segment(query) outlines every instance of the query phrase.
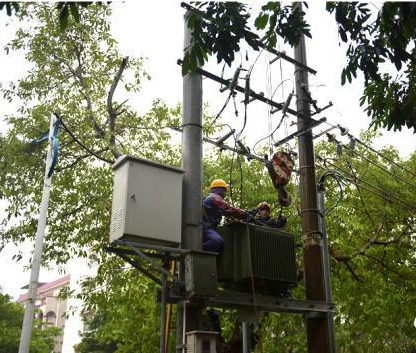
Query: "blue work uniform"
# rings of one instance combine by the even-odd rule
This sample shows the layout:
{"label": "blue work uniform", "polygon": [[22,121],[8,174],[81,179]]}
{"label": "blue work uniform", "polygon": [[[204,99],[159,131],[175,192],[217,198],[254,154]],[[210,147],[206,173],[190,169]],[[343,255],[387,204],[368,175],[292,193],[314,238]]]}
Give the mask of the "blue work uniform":
{"label": "blue work uniform", "polygon": [[203,250],[217,252],[221,253],[223,246],[223,239],[216,229],[220,223],[223,215],[224,215],[239,219],[246,219],[248,215],[246,211],[228,205],[221,196],[212,189],[210,194],[204,198],[202,203],[203,211],[203,221],[202,225],[203,237]]}

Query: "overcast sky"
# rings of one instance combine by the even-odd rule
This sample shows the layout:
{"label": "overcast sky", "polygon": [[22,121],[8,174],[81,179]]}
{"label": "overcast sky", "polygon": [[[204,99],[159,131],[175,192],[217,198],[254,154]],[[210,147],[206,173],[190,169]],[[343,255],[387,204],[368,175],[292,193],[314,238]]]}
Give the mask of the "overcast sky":
{"label": "overcast sky", "polygon": [[[182,81],[180,69],[175,60],[181,58],[183,45],[183,10],[180,6],[180,1],[131,1],[124,3],[112,2],[113,14],[111,21],[112,34],[119,42],[120,51],[125,55],[148,57],[145,66],[152,77],[151,81],[144,84],[141,92],[133,96],[130,101],[140,113],[144,113],[154,99],[161,98],[171,106],[182,100]],[[338,45],[338,37],[333,17],[326,14],[324,2],[312,2],[310,6],[308,21],[311,25],[313,40],[307,40],[308,65],[318,71],[318,75],[309,77],[310,89],[319,106],[324,106],[331,100],[335,106],[322,113],[332,123],[339,123],[349,128],[353,134],[358,135],[360,130],[368,128],[369,120],[358,103],[362,88],[362,79],[356,80],[352,84],[340,87],[340,73],[345,63],[345,48]],[[276,88],[282,79],[290,79],[275,92],[274,101],[283,102],[292,88],[294,67],[290,64],[278,61],[271,65],[267,65],[272,56],[264,52],[258,58],[252,74],[252,89],[267,93]],[[18,265],[10,259],[16,251],[15,246],[8,246],[0,255],[0,286],[8,293],[16,297],[20,292],[19,288],[29,282],[29,272],[23,272],[23,265],[27,265],[28,255]],[[269,129],[268,107],[262,103],[254,102],[248,106],[248,123],[243,135],[251,145],[260,138],[266,136]],[[0,80],[3,84],[11,80],[15,80],[23,75],[27,67],[21,54],[7,56],[0,50]],[[404,157],[415,150],[416,144],[413,134],[409,131],[392,133],[383,132],[383,137],[376,142],[377,148],[387,143],[395,145]],[[204,79],[204,101],[209,103],[211,113],[216,114],[226,99],[228,93],[220,93],[218,83]],[[222,116],[223,120],[239,130],[242,124],[243,111],[242,96],[237,96],[239,116],[235,118],[233,105],[231,102]],[[11,39],[15,28],[14,24],[4,27],[7,20],[3,10],[0,16],[2,25],[1,46]],[[4,116],[15,111],[16,107],[3,101],[0,96],[1,114],[0,128],[4,131],[6,127],[3,122]],[[40,281],[54,280],[59,275],[54,271],[41,270]],[[249,61],[244,61],[245,51],[242,51],[242,66],[249,69],[259,53],[249,52]],[[221,76],[222,66],[211,60],[205,69]],[[281,128],[276,135],[277,140],[292,132],[289,118],[286,130]],[[225,78],[231,78],[236,66],[225,69]],[[286,50],[289,56],[293,56],[293,50],[280,43],[280,50]],[[24,251],[27,255],[33,249],[33,244],[23,244]],[[277,113],[270,118],[274,127],[281,116]],[[4,203],[0,204],[0,215],[4,210]],[[240,65],[240,57],[237,56],[236,65]],[[329,126],[323,125],[316,132]],[[245,85],[242,79],[239,85]],[[260,7],[255,3],[254,9]]]}

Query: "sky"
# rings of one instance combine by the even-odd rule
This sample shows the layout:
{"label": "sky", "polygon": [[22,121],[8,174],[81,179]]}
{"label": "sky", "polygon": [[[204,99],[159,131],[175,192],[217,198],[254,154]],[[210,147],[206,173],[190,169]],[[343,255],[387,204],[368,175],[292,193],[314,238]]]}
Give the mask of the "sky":
{"label": "sky", "polygon": [[[113,14],[111,18],[111,32],[119,43],[119,49],[124,55],[146,57],[145,67],[152,77],[151,81],[144,83],[141,92],[130,97],[130,103],[141,113],[145,113],[154,99],[161,98],[170,106],[182,101],[182,80],[180,68],[175,62],[182,57],[183,43],[183,11],[178,0],[172,1],[142,1],[112,2]],[[363,85],[362,78],[344,86],[340,86],[340,73],[346,62],[344,46],[340,46],[334,19],[326,13],[324,2],[310,3],[308,20],[311,25],[312,40],[306,40],[308,65],[318,71],[317,75],[309,77],[310,89],[320,108],[332,100],[334,107],[323,112],[319,117],[325,116],[333,124],[339,123],[350,129],[351,133],[358,136],[359,132],[368,128],[370,120],[358,103]],[[251,87],[255,92],[271,93],[282,80],[289,79],[277,89],[273,99],[280,102],[285,100],[293,85],[293,65],[278,61],[272,65],[268,64],[272,56],[264,52],[259,57],[257,53],[249,52],[249,61],[244,61],[246,52],[242,51],[241,59],[238,55],[235,65],[231,68],[225,67],[224,78],[230,78],[234,73],[235,67],[241,63],[244,68],[249,68],[257,58],[252,74]],[[24,270],[23,265],[27,265],[33,244],[27,242],[21,246],[25,256],[20,263],[16,263],[11,259],[17,248],[11,245],[7,246],[0,254],[0,286],[7,293],[16,298],[20,292],[20,288],[29,282],[30,273]],[[250,146],[269,133],[270,123],[274,127],[280,119],[279,113],[269,116],[267,106],[259,102],[253,102],[248,107],[248,122],[243,136]],[[23,76],[28,67],[22,53],[6,55],[0,50],[0,82],[4,84]],[[406,157],[416,149],[416,140],[411,131],[393,132],[383,131],[381,138],[376,141],[375,147],[379,148],[388,143],[398,148],[402,156]],[[209,104],[209,112],[214,115],[219,111],[227,97],[227,93],[220,93],[218,84],[207,79],[203,79],[203,100]],[[231,102],[222,115],[222,119],[238,130],[242,127],[243,112],[242,95],[237,97],[239,116],[235,117],[233,104]],[[7,129],[3,120],[6,114],[13,113],[17,107],[6,102],[0,96],[0,128],[3,133]],[[12,23],[5,28],[3,24],[9,20],[1,12],[2,33],[0,40],[0,47],[12,38],[15,27]],[[54,270],[41,269],[40,281],[50,281],[61,275]],[[215,59],[211,59],[204,69],[220,76],[223,66],[216,63]],[[290,127],[290,122],[294,120],[289,118],[286,127],[276,132],[276,139],[284,138],[285,134],[293,132],[296,127]],[[293,50],[279,42],[280,50],[286,50],[287,54],[293,57]],[[4,211],[5,205],[3,201],[0,205],[0,218]],[[259,3],[253,3],[253,10],[259,9]],[[323,124],[316,132],[328,128]],[[244,82],[240,79],[239,84],[244,86]],[[378,3],[372,3],[375,8]],[[294,99],[291,107],[294,108]],[[162,4],[164,9],[160,11]]]}

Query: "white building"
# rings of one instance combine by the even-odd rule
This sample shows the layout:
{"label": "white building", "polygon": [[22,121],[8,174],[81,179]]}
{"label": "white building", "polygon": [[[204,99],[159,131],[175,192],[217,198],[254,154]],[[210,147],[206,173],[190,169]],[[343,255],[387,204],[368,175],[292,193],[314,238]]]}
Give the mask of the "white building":
{"label": "white building", "polygon": [[[52,325],[62,330],[62,335],[56,338],[54,349],[54,353],[62,353],[62,348],[64,337],[66,319],[67,305],[67,300],[59,298],[59,294],[62,289],[70,285],[70,274],[48,283],[45,283],[39,286],[37,291],[36,308],[40,311],[36,314],[38,318],[45,322],[46,325]],[[26,304],[28,293],[26,293],[19,296],[17,300],[19,303]],[[27,285],[21,289],[28,289]]]}

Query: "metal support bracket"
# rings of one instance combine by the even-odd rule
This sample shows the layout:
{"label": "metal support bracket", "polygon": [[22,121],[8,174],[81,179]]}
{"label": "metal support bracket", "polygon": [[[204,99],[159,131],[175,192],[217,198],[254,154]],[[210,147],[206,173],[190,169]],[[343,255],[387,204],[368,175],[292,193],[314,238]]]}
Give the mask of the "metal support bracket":
{"label": "metal support bracket", "polygon": [[298,137],[303,134],[307,132],[313,128],[319,125],[327,120],[326,117],[324,117],[317,121],[313,120],[313,122],[312,120],[308,126],[289,135],[285,138],[281,140],[274,144],[275,147],[277,147],[289,141],[294,138]]}
{"label": "metal support bracket", "polygon": [[[160,273],[161,275],[171,279],[174,283],[181,283],[178,279],[151,257],[161,258],[167,261],[176,259],[186,253],[188,250],[163,246],[139,243],[123,240],[117,240],[112,243],[112,247],[107,248],[107,251],[111,252],[119,256],[138,270],[160,285],[162,285],[162,281],[160,280],[147,269],[142,266],[136,261],[128,257],[127,255],[135,255],[139,257],[149,264],[151,269]],[[141,249],[152,250],[160,253],[144,253]],[[127,249],[116,246],[125,246]],[[178,254],[176,257],[171,254]]]}
{"label": "metal support bracket", "polygon": [[329,303],[318,301],[294,299],[289,299],[256,294],[255,302],[252,293],[246,293],[226,291],[221,291],[218,297],[207,299],[206,303],[208,306],[228,308],[254,308],[254,301],[256,304],[257,311],[293,313],[300,313],[315,312],[326,313],[330,312],[335,313],[336,311],[334,303]]}

